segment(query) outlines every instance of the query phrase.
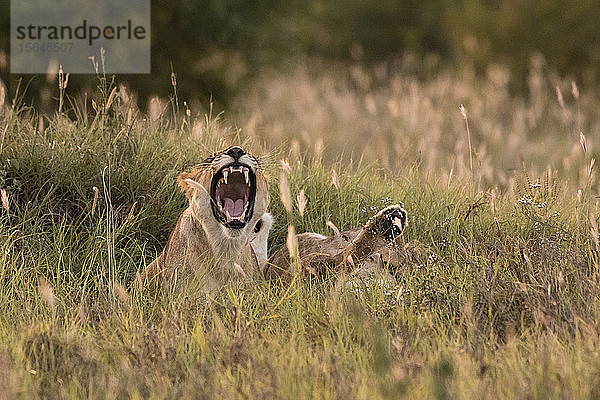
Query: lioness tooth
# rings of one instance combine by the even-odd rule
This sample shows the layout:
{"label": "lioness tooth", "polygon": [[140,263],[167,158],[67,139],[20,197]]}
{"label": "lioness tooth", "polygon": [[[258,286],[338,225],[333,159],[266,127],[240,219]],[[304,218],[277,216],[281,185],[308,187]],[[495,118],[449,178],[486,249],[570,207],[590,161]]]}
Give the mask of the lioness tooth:
{"label": "lioness tooth", "polygon": [[224,170],[223,171],[223,179],[225,184],[227,184],[229,171],[226,169]]}
{"label": "lioness tooth", "polygon": [[249,172],[248,170],[244,170],[245,183],[248,184],[249,182]]}
{"label": "lioness tooth", "polygon": [[226,210],[225,209],[225,213],[227,221],[228,222],[230,222],[232,219],[228,211]]}
{"label": "lioness tooth", "polygon": [[245,213],[242,213],[241,217],[238,219],[242,222],[245,222],[244,216],[245,218]]}

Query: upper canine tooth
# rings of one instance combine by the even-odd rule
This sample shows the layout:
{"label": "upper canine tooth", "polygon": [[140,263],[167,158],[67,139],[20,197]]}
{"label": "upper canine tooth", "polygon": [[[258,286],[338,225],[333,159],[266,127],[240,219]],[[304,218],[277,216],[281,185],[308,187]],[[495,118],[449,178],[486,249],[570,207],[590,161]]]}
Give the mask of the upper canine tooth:
{"label": "upper canine tooth", "polygon": [[246,169],[244,169],[244,171],[245,183],[248,184],[249,182],[249,171]]}
{"label": "upper canine tooth", "polygon": [[226,184],[227,184],[229,171],[226,169],[224,170],[223,171],[223,179],[225,183]]}

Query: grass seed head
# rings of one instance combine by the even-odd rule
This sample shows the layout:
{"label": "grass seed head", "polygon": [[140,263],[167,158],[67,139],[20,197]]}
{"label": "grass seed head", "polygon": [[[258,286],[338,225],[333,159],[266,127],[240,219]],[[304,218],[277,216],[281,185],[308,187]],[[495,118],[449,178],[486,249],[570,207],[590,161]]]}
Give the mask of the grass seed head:
{"label": "grass seed head", "polygon": [[287,212],[290,213],[292,212],[292,205],[291,194],[286,174],[282,172],[280,175],[279,184],[280,194],[281,200]]}
{"label": "grass seed head", "polygon": [[117,93],[117,88],[118,87],[114,86],[110,94],[106,103],[106,107],[105,108],[107,112],[110,108],[114,100]]}
{"label": "grass seed head", "polygon": [[289,253],[292,260],[295,260],[298,254],[298,244],[295,229],[293,225],[289,225],[288,227],[288,231],[286,239],[286,245]]}
{"label": "grass seed head", "polygon": [[9,198],[6,190],[5,189],[1,189],[0,191],[2,203],[2,206],[7,213],[9,213]]}
{"label": "grass seed head", "polygon": [[328,220],[326,223],[327,226],[333,230],[336,236],[338,236],[340,235],[340,231],[337,227],[332,221]]}
{"label": "grass seed head", "polygon": [[282,168],[285,173],[290,174],[292,173],[292,169],[290,165],[285,159],[281,159],[280,162]]}
{"label": "grass seed head", "polygon": [[54,292],[52,287],[46,279],[41,275],[38,278],[38,290],[41,298],[48,306],[54,313],[55,310],[55,297]]}
{"label": "grass seed head", "polygon": [[4,106],[6,99],[6,86],[2,80],[0,78],[0,111]]}
{"label": "grass seed head", "polygon": [[580,143],[582,148],[585,154],[586,152],[587,154],[587,143],[585,135],[581,132],[580,133]]}
{"label": "grass seed head", "polygon": [[300,216],[304,216],[304,214],[307,202],[304,189],[302,189],[297,196],[297,203]]}
{"label": "grass seed head", "polygon": [[559,105],[561,108],[561,109],[565,110],[566,109],[563,96],[561,91],[559,87],[557,85],[556,88],[556,93]]}
{"label": "grass seed head", "polygon": [[459,109],[461,113],[461,114],[466,121],[467,118],[467,113],[466,109],[462,103],[459,107]]}
{"label": "grass seed head", "polygon": [[116,282],[114,282],[113,287],[113,292],[116,298],[124,304],[130,304],[130,298],[128,293],[126,289],[120,283]]}
{"label": "grass seed head", "polygon": [[335,190],[339,190],[340,189],[339,182],[339,177],[337,172],[334,168],[331,175],[332,185],[337,189]]}

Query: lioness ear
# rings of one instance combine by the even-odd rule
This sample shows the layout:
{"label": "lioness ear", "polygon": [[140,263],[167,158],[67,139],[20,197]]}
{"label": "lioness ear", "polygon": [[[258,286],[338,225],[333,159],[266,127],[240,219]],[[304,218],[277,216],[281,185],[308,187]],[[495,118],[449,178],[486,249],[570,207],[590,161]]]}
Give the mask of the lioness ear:
{"label": "lioness ear", "polygon": [[177,182],[184,192],[187,198],[190,199],[192,198],[194,190],[201,190],[205,192],[207,191],[201,184],[194,180],[197,174],[196,175],[193,170],[192,172],[182,172],[178,177]]}
{"label": "lioness ear", "polygon": [[200,190],[205,193],[208,194],[207,190],[199,183],[196,181],[188,178],[186,179],[185,180],[185,184],[186,183],[192,188],[197,189],[195,190]]}

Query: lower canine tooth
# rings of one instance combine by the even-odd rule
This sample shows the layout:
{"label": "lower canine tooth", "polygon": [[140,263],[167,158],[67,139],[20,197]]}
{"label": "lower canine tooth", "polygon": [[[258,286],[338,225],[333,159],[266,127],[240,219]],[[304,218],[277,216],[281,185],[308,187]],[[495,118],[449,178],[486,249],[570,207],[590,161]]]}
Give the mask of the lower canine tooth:
{"label": "lower canine tooth", "polygon": [[225,213],[227,222],[230,222],[232,219],[228,211],[226,209]]}

